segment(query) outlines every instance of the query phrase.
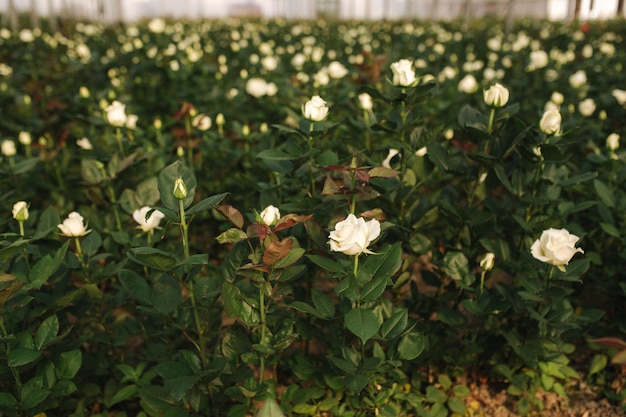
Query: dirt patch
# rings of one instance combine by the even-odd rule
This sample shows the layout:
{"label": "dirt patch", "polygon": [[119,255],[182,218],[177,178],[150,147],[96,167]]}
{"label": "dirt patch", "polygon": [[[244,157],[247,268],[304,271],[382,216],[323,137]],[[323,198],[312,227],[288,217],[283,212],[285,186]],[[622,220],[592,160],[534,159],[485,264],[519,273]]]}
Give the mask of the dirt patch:
{"label": "dirt patch", "polygon": [[[552,393],[543,393],[537,394],[545,406],[544,410],[533,411],[529,415],[533,417],[619,417],[626,416],[626,412],[618,405],[612,404],[606,399],[600,398],[589,388],[582,385],[565,398]],[[521,417],[517,412],[517,402],[508,395],[505,390],[495,391],[486,385],[470,387],[473,395],[467,405],[469,417]]]}

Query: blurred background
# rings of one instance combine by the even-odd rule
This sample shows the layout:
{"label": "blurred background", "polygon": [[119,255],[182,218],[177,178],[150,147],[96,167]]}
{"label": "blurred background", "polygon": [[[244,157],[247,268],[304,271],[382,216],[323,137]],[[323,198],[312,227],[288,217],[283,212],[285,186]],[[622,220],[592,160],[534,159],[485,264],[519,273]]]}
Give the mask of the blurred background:
{"label": "blurred background", "polygon": [[71,17],[109,22],[122,21],[133,21],[157,17],[190,18],[263,17],[282,17],[290,19],[328,18],[345,19],[394,19],[411,17],[421,19],[450,19],[461,18],[470,19],[485,16],[546,18],[552,20],[577,19],[605,19],[625,16],[624,6],[625,0],[0,0],[3,26],[16,27],[18,23],[16,16],[21,13],[29,13],[34,21],[40,16],[53,17]]}

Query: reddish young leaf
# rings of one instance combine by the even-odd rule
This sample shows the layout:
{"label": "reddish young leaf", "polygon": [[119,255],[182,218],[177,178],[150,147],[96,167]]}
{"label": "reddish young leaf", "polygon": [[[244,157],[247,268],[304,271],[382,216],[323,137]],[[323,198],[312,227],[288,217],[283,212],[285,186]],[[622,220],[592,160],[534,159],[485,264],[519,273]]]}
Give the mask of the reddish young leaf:
{"label": "reddish young leaf", "polygon": [[293,239],[284,239],[286,240],[272,242],[266,250],[263,256],[263,261],[265,265],[274,265],[278,261],[288,255],[293,245]]}
{"label": "reddish young leaf", "polygon": [[244,219],[241,213],[237,209],[230,205],[224,204],[217,206],[216,208],[219,212],[225,216],[232,224],[238,228],[242,228],[244,224]]}
{"label": "reddish young leaf", "polygon": [[312,215],[308,215],[304,216],[295,214],[287,214],[279,219],[273,230],[275,232],[295,226],[308,220],[314,216]]}

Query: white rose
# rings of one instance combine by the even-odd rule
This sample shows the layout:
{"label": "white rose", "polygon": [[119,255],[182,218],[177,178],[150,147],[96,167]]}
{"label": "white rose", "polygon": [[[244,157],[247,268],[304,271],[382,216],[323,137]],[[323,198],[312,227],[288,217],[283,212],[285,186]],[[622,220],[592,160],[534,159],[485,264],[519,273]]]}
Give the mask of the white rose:
{"label": "white rose", "polygon": [[340,79],[347,75],[348,71],[346,67],[341,63],[337,61],[332,61],[328,66],[327,68],[329,77],[335,79]]}
{"label": "white rose", "polygon": [[32,140],[31,136],[29,132],[21,131],[18,136],[18,139],[21,144],[27,146],[31,144]]}
{"label": "white rose", "polygon": [[559,105],[563,104],[564,100],[564,95],[559,92],[555,92],[557,91],[553,92],[549,100],[557,105]]}
{"label": "white rose", "polygon": [[478,83],[475,77],[471,74],[467,74],[459,81],[458,86],[458,91],[469,94],[474,93],[478,90]]}
{"label": "white rose", "polygon": [[558,267],[560,270],[565,271],[564,265],[567,265],[571,259],[577,252],[584,253],[581,248],[576,248],[575,245],[580,238],[568,232],[566,229],[555,229],[551,228],[543,231],[539,239],[534,242],[531,247],[531,253],[533,257],[541,261]]}
{"label": "white rose", "polygon": [[332,251],[341,252],[347,255],[358,255],[363,252],[368,253],[373,253],[367,249],[371,242],[380,235],[380,223],[374,219],[366,222],[362,217],[357,218],[354,214],[349,214],[346,219],[337,223],[334,230],[329,233],[329,243]]}
{"label": "white rose", "polygon": [[568,80],[570,85],[574,88],[579,88],[586,84],[587,82],[587,78],[586,73],[582,70],[578,70],[570,76]]}
{"label": "white rose", "polygon": [[208,115],[200,113],[195,116],[192,122],[193,126],[197,128],[202,131],[206,131],[207,130],[211,127],[212,123],[211,119]]}
{"label": "white rose", "polygon": [[509,99],[509,90],[500,83],[496,83],[486,90],[484,90],[484,99],[485,103],[489,106],[498,108],[506,105]]}
{"label": "white rose", "polygon": [[246,92],[252,96],[258,98],[262,97],[262,96],[266,95],[267,91],[267,82],[261,78],[254,77],[247,80],[246,86]]}
{"label": "white rose", "polygon": [[0,150],[3,155],[8,156],[10,157],[15,155],[17,151],[16,148],[15,142],[11,140],[3,140],[1,145],[0,146]]}
{"label": "white rose", "polygon": [[549,61],[549,57],[547,53],[543,50],[539,50],[530,52],[530,59],[529,70],[533,70],[543,68],[547,65]]}
{"label": "white rose", "polygon": [[415,72],[412,67],[412,62],[407,59],[402,59],[398,61],[391,64],[390,66],[393,73],[393,84],[397,86],[407,87],[412,85],[416,83],[417,79],[416,80]]}
{"label": "white rose", "polygon": [[136,129],[136,125],[138,120],[138,115],[133,114],[129,114],[127,117],[127,119],[125,125],[127,128],[132,130]]}
{"label": "white rose", "polygon": [[160,220],[164,218],[164,214],[157,210],[153,211],[147,219],[146,216],[148,212],[151,208],[147,206],[142,207],[142,208],[135,210],[132,214],[133,219],[138,223],[141,230],[145,232],[150,232],[159,227]]}
{"label": "white rose", "polygon": [[86,235],[89,232],[84,224],[84,219],[79,213],[74,211],[70,213],[66,219],[62,223],[57,226],[62,234],[68,237],[77,237]]}
{"label": "white rose", "polygon": [[12,210],[12,214],[14,219],[20,221],[25,221],[28,219],[29,215],[28,208],[28,204],[24,201],[17,201],[13,206]]}
{"label": "white rose", "polygon": [[274,225],[281,217],[279,209],[272,205],[268,205],[260,214],[260,218],[265,225],[270,226]]}
{"label": "white rose", "polygon": [[358,98],[360,106],[363,110],[372,110],[373,108],[373,101],[371,96],[367,93],[362,93],[358,95]]}
{"label": "white rose", "polygon": [[626,90],[616,89],[614,89],[611,93],[612,95],[620,105],[626,105]]}
{"label": "white rose", "polygon": [[542,117],[539,124],[541,131],[547,135],[551,135],[555,134],[560,130],[562,118],[560,112],[556,109],[550,109],[545,112]]}
{"label": "white rose", "polygon": [[106,113],[106,119],[111,126],[121,127],[125,126],[127,121],[127,116],[125,110],[125,105],[119,101],[115,100],[113,103],[106,107],[105,111]]}
{"label": "white rose", "polygon": [[76,143],[79,147],[85,150],[91,150],[93,149],[93,145],[91,143],[88,138],[84,137],[82,138],[77,140]]}
{"label": "white rose", "polygon": [[401,152],[397,149],[390,148],[392,149],[389,149],[387,157],[382,161],[382,165],[383,167],[391,169],[391,160],[397,155]]}
{"label": "white rose", "polygon": [[595,111],[596,109],[596,105],[593,99],[589,98],[587,98],[579,103],[578,108],[579,112],[584,116],[587,117],[591,116]]}
{"label": "white rose", "polygon": [[495,254],[490,252],[490,253],[485,254],[481,261],[480,262],[480,267],[485,271],[489,271],[494,267],[495,261]]}
{"label": "white rose", "polygon": [[328,113],[329,109],[325,100],[324,100],[319,96],[315,95],[302,106],[302,113],[305,118],[311,121],[317,122],[321,121],[325,119]]}
{"label": "white rose", "polygon": [[612,151],[616,151],[619,147],[620,143],[620,135],[616,133],[612,133],[607,137],[606,142],[606,146]]}

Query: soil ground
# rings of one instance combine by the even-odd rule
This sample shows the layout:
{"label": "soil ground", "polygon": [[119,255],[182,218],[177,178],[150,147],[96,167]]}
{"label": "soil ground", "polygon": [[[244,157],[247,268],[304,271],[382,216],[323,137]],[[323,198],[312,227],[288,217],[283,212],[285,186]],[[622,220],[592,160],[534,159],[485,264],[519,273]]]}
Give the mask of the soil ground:
{"label": "soil ground", "polygon": [[[615,404],[611,404],[608,400],[599,398],[591,389],[583,385],[570,394],[569,398],[564,398],[552,393],[542,393],[540,397],[546,407],[542,410],[531,412],[530,417],[626,417],[626,413],[623,408]],[[471,387],[472,397],[476,402],[473,407],[468,403],[468,409],[475,408],[469,415],[473,417],[519,417],[516,411],[516,404],[505,391],[495,391],[484,385]]]}

